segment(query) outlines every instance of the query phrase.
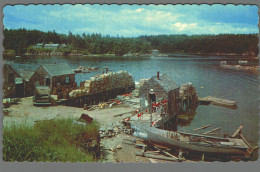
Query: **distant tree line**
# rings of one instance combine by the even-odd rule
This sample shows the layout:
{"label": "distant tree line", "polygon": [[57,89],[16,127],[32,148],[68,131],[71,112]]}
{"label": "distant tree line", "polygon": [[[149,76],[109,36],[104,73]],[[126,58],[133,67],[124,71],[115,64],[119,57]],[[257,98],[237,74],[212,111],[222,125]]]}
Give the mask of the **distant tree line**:
{"label": "distant tree line", "polygon": [[163,52],[175,52],[196,53],[221,53],[219,54],[228,53],[233,53],[240,54],[244,53],[250,55],[258,55],[258,49],[257,45],[258,43],[258,36],[255,34],[220,34],[218,35],[193,35],[189,36],[185,35],[169,35],[147,36],[140,36],[141,39],[150,42],[152,47],[157,49]]}
{"label": "distant tree line", "polygon": [[18,30],[8,29],[4,29],[4,48],[7,50],[14,50],[16,54],[23,54],[29,50],[27,48],[38,43],[56,43],[60,44],[64,43],[68,45],[68,49],[64,50],[68,53],[73,51],[85,54],[104,54],[109,53],[121,56],[128,53],[135,53],[142,54],[149,53],[150,50],[157,49],[162,53],[172,53],[176,52],[191,53],[230,53],[254,55],[258,54],[258,47],[257,49],[258,38],[257,34],[231,34],[209,35],[168,35],[146,36],[147,35],[132,38],[120,37],[112,37],[108,35],[104,36],[100,34],[87,34],[83,33],[82,35],[69,33],[67,34],[60,34],[53,31],[45,32],[36,30],[16,29]]}

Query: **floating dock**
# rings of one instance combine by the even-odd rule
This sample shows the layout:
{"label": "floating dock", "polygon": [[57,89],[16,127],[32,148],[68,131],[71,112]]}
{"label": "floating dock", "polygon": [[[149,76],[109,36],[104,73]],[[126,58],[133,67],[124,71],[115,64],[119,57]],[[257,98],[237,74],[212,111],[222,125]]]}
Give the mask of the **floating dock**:
{"label": "floating dock", "polygon": [[237,107],[237,101],[228,100],[226,99],[218,98],[210,96],[209,96],[202,98],[198,98],[199,103],[202,104],[212,104],[220,106],[228,107],[229,108],[236,109]]}

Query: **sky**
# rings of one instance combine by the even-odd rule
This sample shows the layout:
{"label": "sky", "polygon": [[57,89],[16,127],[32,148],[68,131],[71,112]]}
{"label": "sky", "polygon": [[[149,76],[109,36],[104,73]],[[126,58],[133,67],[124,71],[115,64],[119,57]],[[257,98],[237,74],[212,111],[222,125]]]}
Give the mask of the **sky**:
{"label": "sky", "polygon": [[199,34],[221,34],[225,33],[240,34],[258,33],[258,7],[255,5],[223,5],[219,4],[211,5],[129,5],[97,5],[92,5],[88,4],[84,5],[69,5],[71,4],[61,5],[18,5],[12,6],[8,5],[4,7],[4,17],[3,21],[5,28],[10,29],[26,28],[31,30],[34,29],[44,31],[51,31],[55,30],[58,33],[68,34],[69,31],[74,34],[78,34],[87,33],[85,34],[100,33],[103,35],[132,37],[141,36],[139,35],[184,34],[190,35]]}

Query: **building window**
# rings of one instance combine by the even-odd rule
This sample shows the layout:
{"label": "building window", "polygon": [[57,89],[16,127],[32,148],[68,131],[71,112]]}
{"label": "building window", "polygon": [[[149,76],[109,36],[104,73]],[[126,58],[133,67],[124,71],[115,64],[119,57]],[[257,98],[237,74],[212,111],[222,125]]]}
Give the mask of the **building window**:
{"label": "building window", "polygon": [[70,77],[68,76],[66,76],[65,83],[69,83],[70,81]]}
{"label": "building window", "polygon": [[8,83],[14,83],[14,73],[9,73],[8,76]]}
{"label": "building window", "polygon": [[48,86],[50,85],[50,78],[46,78],[45,81],[45,85]]}

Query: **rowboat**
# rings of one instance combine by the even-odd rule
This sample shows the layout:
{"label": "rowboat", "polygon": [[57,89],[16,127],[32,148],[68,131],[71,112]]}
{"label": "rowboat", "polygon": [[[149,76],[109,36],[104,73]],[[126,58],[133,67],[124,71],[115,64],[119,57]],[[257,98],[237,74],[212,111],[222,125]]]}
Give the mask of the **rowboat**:
{"label": "rowboat", "polygon": [[196,152],[213,154],[240,155],[247,158],[251,155],[254,149],[245,139],[237,138],[224,138],[205,135],[196,134],[164,130],[153,127],[147,125],[135,123],[130,123],[132,131],[132,135],[136,137],[140,138],[148,142],[170,147],[179,148],[193,152]]}

